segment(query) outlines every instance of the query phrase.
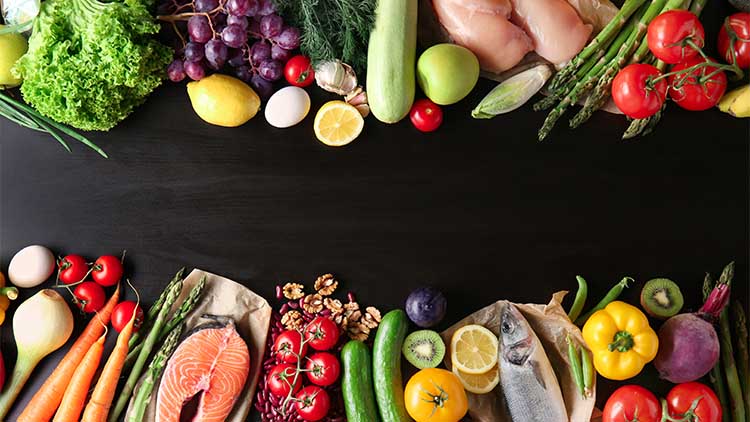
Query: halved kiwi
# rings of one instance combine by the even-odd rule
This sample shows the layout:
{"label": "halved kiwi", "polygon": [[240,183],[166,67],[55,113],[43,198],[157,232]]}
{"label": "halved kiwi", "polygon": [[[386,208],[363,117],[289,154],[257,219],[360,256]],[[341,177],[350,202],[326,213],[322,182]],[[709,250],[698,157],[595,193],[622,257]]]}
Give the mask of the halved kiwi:
{"label": "halved kiwi", "polygon": [[437,367],[442,361],[445,355],[446,349],[444,342],[437,332],[430,330],[419,330],[408,335],[404,341],[402,351],[405,357],[411,364],[420,369]]}
{"label": "halved kiwi", "polygon": [[657,278],[649,281],[645,284],[641,292],[640,302],[646,313],[654,317],[664,319],[671,317],[679,313],[684,303],[683,296],[677,284],[669,279],[663,278]]}

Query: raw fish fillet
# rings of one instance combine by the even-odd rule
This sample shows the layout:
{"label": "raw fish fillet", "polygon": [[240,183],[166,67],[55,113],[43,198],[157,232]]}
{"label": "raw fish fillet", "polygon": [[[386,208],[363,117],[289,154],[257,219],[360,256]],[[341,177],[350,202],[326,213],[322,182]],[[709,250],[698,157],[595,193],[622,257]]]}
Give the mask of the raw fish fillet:
{"label": "raw fish fillet", "polygon": [[512,22],[524,29],[533,41],[534,49],[539,55],[554,64],[560,64],[568,61],[581,51],[586,44],[592,32],[592,26],[584,24],[573,7],[565,0],[512,0],[513,10],[511,18]]}
{"label": "raw fish fillet", "polygon": [[197,394],[201,394],[193,422],[225,422],[245,384],[250,369],[250,360],[248,348],[245,342],[236,331],[234,324],[231,320],[221,324],[211,323],[200,327],[179,345],[169,360],[159,386],[157,399],[156,422],[179,422],[183,406]]}
{"label": "raw fish fillet", "polygon": [[511,68],[520,62],[527,53],[533,50],[533,43],[527,34],[520,28],[509,21],[512,8],[510,0],[433,0],[433,6],[439,21],[455,42],[471,50],[477,57],[483,70],[497,73]]}

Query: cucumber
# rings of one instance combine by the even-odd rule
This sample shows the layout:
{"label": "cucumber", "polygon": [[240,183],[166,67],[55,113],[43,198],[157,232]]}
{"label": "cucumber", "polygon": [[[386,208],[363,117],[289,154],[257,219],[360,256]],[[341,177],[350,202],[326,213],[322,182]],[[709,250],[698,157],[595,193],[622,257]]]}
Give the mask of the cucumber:
{"label": "cucumber", "polygon": [[377,0],[375,24],[369,38],[366,86],[369,106],[372,113],[378,120],[387,123],[396,123],[405,117],[409,112],[414,100],[415,90],[415,68],[418,0]]}
{"label": "cucumber", "polygon": [[350,341],[342,348],[340,356],[343,369],[341,382],[347,421],[352,422],[378,422],[379,418],[373,389],[372,370],[372,364],[369,347],[359,341]]}
{"label": "cucumber", "polygon": [[380,415],[383,422],[401,422],[412,421],[405,408],[403,384],[401,373],[401,353],[403,342],[407,332],[408,326],[407,316],[403,310],[398,309],[389,312],[383,317],[376,334],[373,347],[373,370],[375,393]]}

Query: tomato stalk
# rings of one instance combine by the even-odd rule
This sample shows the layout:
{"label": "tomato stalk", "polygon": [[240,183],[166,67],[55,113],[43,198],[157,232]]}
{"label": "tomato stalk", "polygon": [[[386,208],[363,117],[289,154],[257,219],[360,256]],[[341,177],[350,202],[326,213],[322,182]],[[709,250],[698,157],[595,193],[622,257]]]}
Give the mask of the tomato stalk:
{"label": "tomato stalk", "polygon": [[[301,331],[299,330],[301,336],[301,340],[298,352],[291,351],[296,358],[296,367],[294,377],[290,384],[287,377],[281,379],[289,385],[289,392],[282,402],[278,410],[282,417],[286,417],[287,407],[298,400],[294,397],[294,387],[297,383],[301,373],[308,370],[303,369],[301,365],[303,352],[305,350],[305,346],[316,337],[312,336],[306,338],[305,334],[310,324],[309,322]],[[284,348],[291,347],[285,344]],[[286,375],[284,371],[281,375]],[[283,349],[284,351],[288,351],[288,349]]]}
{"label": "tomato stalk", "polygon": [[692,402],[690,408],[683,414],[679,417],[670,415],[668,409],[667,401],[661,398],[662,412],[661,422],[696,422],[700,421],[700,417],[696,414],[696,410],[701,401],[705,397],[699,396]]}

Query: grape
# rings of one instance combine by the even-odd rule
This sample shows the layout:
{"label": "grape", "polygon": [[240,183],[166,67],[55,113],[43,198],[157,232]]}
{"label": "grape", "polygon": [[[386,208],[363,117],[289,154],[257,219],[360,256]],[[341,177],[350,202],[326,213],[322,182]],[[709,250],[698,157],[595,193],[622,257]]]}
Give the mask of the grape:
{"label": "grape", "polygon": [[277,44],[273,44],[271,51],[271,57],[273,60],[277,60],[281,62],[286,63],[293,55],[292,51],[281,47]]}
{"label": "grape", "polygon": [[205,43],[211,39],[213,35],[209,21],[204,15],[194,15],[189,18],[188,23],[188,31],[191,41],[201,43]]}
{"label": "grape", "polygon": [[248,0],[248,9],[245,14],[245,16],[251,17],[257,15],[259,8],[260,4],[259,6],[258,0]]}
{"label": "grape", "polygon": [[249,23],[247,17],[243,16],[228,15],[227,20],[227,24],[230,25],[239,25],[243,30],[247,30]]}
{"label": "grape", "polygon": [[202,13],[209,12],[215,9],[219,6],[219,0],[194,0],[194,11]]}
{"label": "grape", "polygon": [[213,22],[214,26],[221,25],[225,25],[227,21],[227,14],[225,13],[216,13],[213,17]]}
{"label": "grape", "polygon": [[244,81],[245,82],[250,82],[253,76],[252,70],[249,66],[243,65],[244,66],[240,66],[235,69],[235,76],[239,79]]}
{"label": "grape", "polygon": [[263,16],[260,21],[260,30],[262,35],[266,38],[270,39],[275,37],[280,34],[283,28],[283,19],[279,16],[275,14],[268,14],[270,15]]}
{"label": "grape", "polygon": [[205,75],[205,67],[201,61],[194,62],[188,62],[184,63],[184,70],[188,77],[189,77],[193,80],[198,80],[202,79]]}
{"label": "grape", "polygon": [[289,50],[293,50],[299,47],[300,43],[300,31],[295,27],[287,26],[273,39],[277,44],[282,47]]}
{"label": "grape", "polygon": [[256,74],[252,76],[250,83],[251,85],[262,99],[266,99],[270,97],[273,92],[273,84],[263,78],[259,75]]}
{"label": "grape", "polygon": [[248,36],[246,31],[238,25],[230,24],[222,31],[221,36],[222,41],[229,47],[234,48],[239,48],[244,45],[247,41]]}
{"label": "grape", "polygon": [[258,0],[259,4],[259,9],[257,13],[258,15],[263,16],[269,15],[277,11],[276,10],[273,0]]}
{"label": "grape", "polygon": [[254,18],[249,20],[248,31],[254,38],[262,38],[262,36],[260,33],[260,23],[258,19]]}
{"label": "grape", "polygon": [[248,0],[227,0],[225,7],[229,14],[240,16],[245,15],[248,10],[250,5]]}
{"label": "grape", "polygon": [[256,42],[251,46],[250,53],[250,58],[251,62],[255,64],[259,64],[267,60],[271,57],[271,48],[269,44],[265,41],[260,40]]}
{"label": "grape", "polygon": [[186,61],[201,61],[204,57],[204,45],[200,43],[194,42],[188,42],[185,47],[184,54]]}
{"label": "grape", "polygon": [[175,59],[168,67],[167,71],[169,79],[173,82],[179,82],[183,80],[186,76],[183,66],[183,60]]}
{"label": "grape", "polygon": [[271,82],[279,80],[282,76],[283,72],[283,66],[280,61],[272,60],[263,61],[259,67],[258,71],[261,77]]}
{"label": "grape", "polygon": [[227,60],[228,52],[227,46],[220,40],[214,39],[205,44],[205,57],[208,62],[209,66],[217,70],[223,66]]}
{"label": "grape", "polygon": [[233,48],[229,50],[228,58],[229,57],[227,62],[230,66],[235,67],[239,67],[245,64],[246,61],[243,49],[240,48],[238,49]]}

